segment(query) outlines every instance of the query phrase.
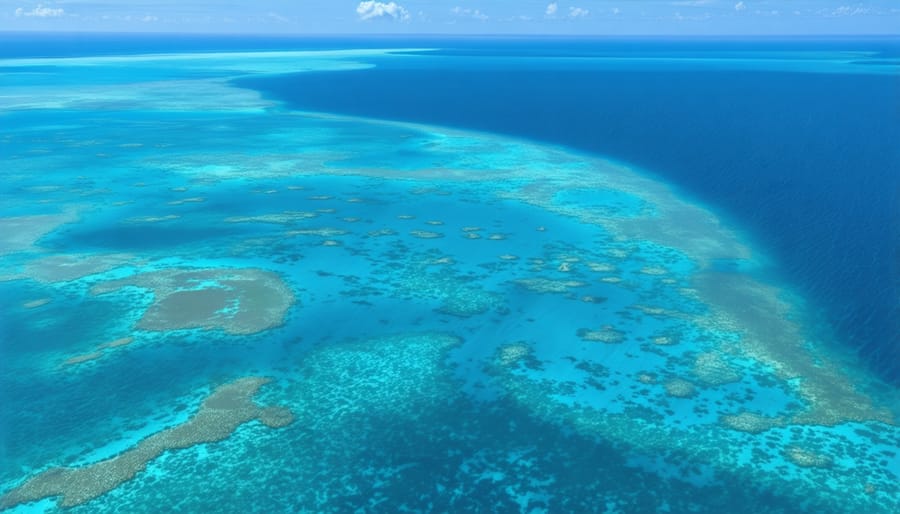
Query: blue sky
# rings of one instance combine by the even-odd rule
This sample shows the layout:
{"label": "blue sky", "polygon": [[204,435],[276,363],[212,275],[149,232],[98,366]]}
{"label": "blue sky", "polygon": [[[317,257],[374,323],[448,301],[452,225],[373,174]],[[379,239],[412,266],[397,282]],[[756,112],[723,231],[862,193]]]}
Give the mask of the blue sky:
{"label": "blue sky", "polygon": [[85,31],[307,34],[334,33],[579,34],[614,35],[639,34],[900,34],[900,0],[609,0],[391,0],[387,1],[313,0],[256,0],[249,2],[234,0],[0,0],[0,31]]}

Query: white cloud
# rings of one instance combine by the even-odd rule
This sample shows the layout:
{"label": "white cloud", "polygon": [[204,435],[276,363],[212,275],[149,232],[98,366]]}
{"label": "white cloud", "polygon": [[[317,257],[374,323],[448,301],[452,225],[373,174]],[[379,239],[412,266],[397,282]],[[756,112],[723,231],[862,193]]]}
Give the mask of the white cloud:
{"label": "white cloud", "polygon": [[746,6],[743,1],[739,1],[734,5],[734,9],[737,11],[742,11],[746,9]]}
{"label": "white cloud", "polygon": [[485,21],[489,19],[489,16],[488,16],[477,9],[464,9],[457,6],[450,10],[455,15],[463,17],[470,17],[477,20],[481,21]]}
{"label": "white cloud", "polygon": [[588,15],[590,11],[579,7],[570,7],[568,16],[571,18],[575,18],[584,17]]}
{"label": "white cloud", "polygon": [[63,8],[55,8],[45,7],[41,4],[38,4],[38,6],[29,11],[27,11],[20,7],[15,10],[15,16],[19,17],[23,16],[30,17],[59,17],[64,15],[65,13]]}
{"label": "white cloud", "polygon": [[409,20],[410,16],[408,11],[402,6],[392,1],[387,3],[372,1],[362,1],[357,5],[356,12],[361,20],[369,20],[375,18],[380,18],[384,17],[391,18],[396,20],[405,21]]}
{"label": "white cloud", "polygon": [[558,4],[557,2],[553,2],[548,4],[546,8],[545,13],[547,16],[553,16],[557,13],[558,9]]}
{"label": "white cloud", "polygon": [[272,20],[279,22],[286,23],[290,22],[290,19],[278,13],[274,12],[268,12],[267,14],[266,12],[266,17]]}
{"label": "white cloud", "polygon": [[853,6],[843,5],[838,7],[829,13],[827,14],[832,17],[853,16],[863,14],[869,14],[871,10],[860,5]]}
{"label": "white cloud", "polygon": [[712,14],[708,12],[705,12],[697,14],[682,15],[680,12],[676,12],[672,18],[677,21],[686,21],[690,22],[695,21],[703,21],[708,20],[712,18]]}

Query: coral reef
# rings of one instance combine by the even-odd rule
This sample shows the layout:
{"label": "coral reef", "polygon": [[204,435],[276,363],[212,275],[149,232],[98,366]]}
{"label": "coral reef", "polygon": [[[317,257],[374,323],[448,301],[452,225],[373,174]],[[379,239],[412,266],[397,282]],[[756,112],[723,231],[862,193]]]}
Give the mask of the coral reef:
{"label": "coral reef", "polygon": [[795,446],[785,449],[785,455],[790,461],[799,466],[804,467],[813,467],[826,468],[831,466],[832,460],[830,457]]}
{"label": "coral reef", "polygon": [[350,232],[343,229],[331,227],[323,227],[321,228],[300,229],[287,231],[286,236],[296,236],[300,235],[305,236],[316,236],[329,238],[346,235]]}
{"label": "coral reef", "polygon": [[220,329],[231,334],[252,334],[276,327],[283,323],[287,310],[295,301],[294,294],[276,273],[256,269],[171,269],[141,274],[122,279],[104,282],[96,285],[91,289],[92,294],[97,295],[112,292],[129,285],[153,290],[154,300],[137,324],[137,329],[159,331],[186,329]]}
{"label": "coral reef", "polygon": [[722,385],[739,381],[741,377],[719,353],[707,352],[697,356],[692,370],[692,374],[705,384],[711,386],[715,386]]}
{"label": "coral reef", "polygon": [[666,392],[669,396],[680,398],[689,398],[695,396],[697,393],[696,388],[693,383],[683,379],[676,378],[665,381],[664,385]]}
{"label": "coral reef", "polygon": [[83,504],[115,488],[134,477],[146,468],[148,462],[160,456],[163,452],[185,448],[199,444],[216,442],[228,438],[240,425],[256,419],[273,428],[284,427],[294,421],[291,412],[281,407],[260,407],[251,400],[260,388],[271,379],[260,377],[246,377],[218,387],[204,401],[195,415],[186,422],[157,433],[143,440],[134,447],[119,454],[112,458],[79,468],[51,468],[29,479],[0,498],[0,510],[49,497],[60,496],[59,505],[64,508]]}
{"label": "coral reef", "polygon": [[577,330],[578,337],[585,341],[606,343],[607,344],[617,344],[622,343],[625,339],[625,333],[610,325],[605,325],[597,330],[593,330],[585,328],[581,328]]}
{"label": "coral reef", "polygon": [[63,225],[79,220],[77,210],[69,209],[59,214],[52,214],[28,216],[0,218],[0,256],[17,252],[33,250],[38,240]]}
{"label": "coral reef", "polygon": [[234,216],[225,218],[224,222],[231,223],[260,223],[283,224],[293,224],[308,219],[318,217],[317,213],[300,211],[284,211],[286,212],[275,214],[268,214],[252,216]]}
{"label": "coral reef", "polygon": [[570,289],[587,286],[584,282],[573,280],[558,280],[539,277],[520,279],[512,281],[516,284],[531,291],[539,293],[569,293]]}
{"label": "coral reef", "polygon": [[528,357],[531,355],[531,349],[527,344],[521,343],[512,343],[503,345],[499,348],[498,348],[496,361],[502,366],[511,366]]}
{"label": "coral reef", "polygon": [[31,260],[25,265],[25,276],[44,283],[66,282],[101,273],[122,266],[139,264],[137,258],[129,254],[59,254]]}
{"label": "coral reef", "polygon": [[442,234],[437,232],[420,230],[414,230],[410,231],[410,235],[417,238],[422,239],[435,239],[442,238],[445,236]]}
{"label": "coral reef", "polygon": [[781,417],[773,418],[745,411],[734,415],[725,415],[720,418],[720,423],[729,428],[735,430],[753,434],[757,434],[785,424],[785,420]]}
{"label": "coral reef", "polygon": [[108,353],[108,350],[127,346],[133,342],[133,337],[128,336],[97,345],[91,352],[74,356],[69,358],[62,363],[63,368],[64,367],[75,365],[96,360],[101,358]]}

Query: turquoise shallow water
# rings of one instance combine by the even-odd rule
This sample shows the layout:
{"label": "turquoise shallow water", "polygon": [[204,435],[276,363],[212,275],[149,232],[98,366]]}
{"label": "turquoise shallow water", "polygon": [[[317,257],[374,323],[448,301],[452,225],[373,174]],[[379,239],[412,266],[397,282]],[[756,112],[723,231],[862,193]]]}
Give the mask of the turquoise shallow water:
{"label": "turquoise shallow water", "polygon": [[[896,396],[849,356],[842,355],[808,318],[803,299],[783,284],[766,283],[757,271],[771,260],[713,212],[620,162],[527,141],[437,127],[292,111],[228,82],[237,76],[310,70],[332,73],[363,67],[367,52],[265,53],[1,61],[0,140],[3,150],[0,303],[2,322],[0,507],[10,511],[157,512],[161,505],[193,512],[505,511],[534,512],[762,511],[894,512],[900,473]],[[288,424],[259,413],[254,406],[282,406],[291,412]],[[268,377],[271,382],[234,394],[244,377]],[[51,74],[43,79],[19,72],[33,68]],[[414,54],[384,54],[383,59],[419,58]]]}

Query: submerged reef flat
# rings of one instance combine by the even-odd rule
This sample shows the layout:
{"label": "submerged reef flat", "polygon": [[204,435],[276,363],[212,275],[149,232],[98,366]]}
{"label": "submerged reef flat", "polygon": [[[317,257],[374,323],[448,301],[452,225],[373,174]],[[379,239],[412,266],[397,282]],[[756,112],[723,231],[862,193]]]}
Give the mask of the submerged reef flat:
{"label": "submerged reef flat", "polygon": [[444,236],[442,233],[430,231],[418,230],[414,230],[409,233],[414,237],[422,239],[432,239],[443,238]]}
{"label": "submerged reef flat", "polygon": [[62,254],[44,257],[29,261],[25,267],[24,277],[31,278],[40,282],[50,283],[70,281],[87,276],[101,273],[127,264],[137,264],[134,255],[124,254],[101,254],[97,255],[89,254],[82,255]]}
{"label": "submerged reef flat", "polygon": [[27,309],[32,309],[41,307],[51,302],[53,300],[49,298],[39,298],[41,299],[30,300],[23,303],[22,306]]}
{"label": "submerged reef flat", "polygon": [[128,336],[100,344],[87,353],[77,355],[67,358],[62,364],[63,367],[72,366],[88,362],[94,361],[101,358],[112,350],[120,348],[129,345],[134,341],[134,337]]}
{"label": "submerged reef flat", "polygon": [[295,212],[290,211],[282,213],[251,216],[235,216],[226,218],[224,222],[231,223],[263,223],[286,224],[293,224],[308,219],[314,218],[319,215],[313,212]]}
{"label": "submerged reef flat", "polygon": [[18,252],[36,250],[36,245],[41,238],[65,224],[75,222],[78,218],[78,209],[73,207],[62,213],[54,214],[0,218],[0,256]]}
{"label": "submerged reef flat", "polygon": [[735,330],[742,335],[741,345],[734,350],[771,367],[778,378],[786,380],[802,377],[796,384],[797,392],[808,406],[794,413],[792,422],[799,424],[809,423],[828,426],[855,421],[879,421],[885,423],[896,423],[895,414],[887,406],[877,406],[861,389],[856,377],[845,372],[842,360],[824,353],[822,348],[809,347],[800,327],[791,317],[792,307],[780,298],[778,289],[737,274],[704,273],[695,275],[694,287],[717,301],[710,302],[714,315],[696,320],[720,329]]}
{"label": "submerged reef flat", "polygon": [[267,426],[278,428],[289,424],[294,420],[289,411],[281,407],[261,407],[252,401],[260,387],[269,382],[269,378],[255,377],[246,377],[218,387],[203,402],[196,414],[186,422],[155,434],[143,440],[136,446],[112,458],[79,468],[51,468],[33,477],[0,498],[0,510],[49,497],[60,496],[59,505],[63,507],[77,506],[104,494],[133,478],[146,468],[147,463],[167,451],[176,450],[206,443],[213,443],[228,438],[240,425],[257,419]]}
{"label": "submerged reef flat", "polygon": [[714,353],[705,353],[698,355],[691,373],[707,385],[717,386],[740,381],[741,376],[720,354]]}
{"label": "submerged reef flat", "polygon": [[151,224],[155,223],[168,222],[180,219],[181,215],[170,214],[165,215],[160,215],[142,216],[132,217],[124,220],[125,223],[140,224]]}
{"label": "submerged reef flat", "polygon": [[128,286],[150,289],[154,296],[153,302],[138,322],[137,328],[142,330],[163,331],[198,328],[208,330],[219,329],[231,334],[253,334],[281,325],[288,309],[295,301],[294,294],[276,273],[255,269],[169,269],[162,271],[139,274],[123,279],[103,282],[90,289],[94,296],[113,292]]}
{"label": "submerged reef flat", "polygon": [[626,334],[623,332],[610,325],[605,325],[597,330],[593,330],[585,328],[579,329],[577,332],[578,337],[585,341],[598,342],[610,344],[616,344],[621,343],[626,339]]}
{"label": "submerged reef flat", "polygon": [[531,291],[539,293],[569,293],[573,289],[583,287],[587,285],[586,283],[574,280],[564,280],[552,279],[541,277],[526,278],[515,280],[516,284]]}

